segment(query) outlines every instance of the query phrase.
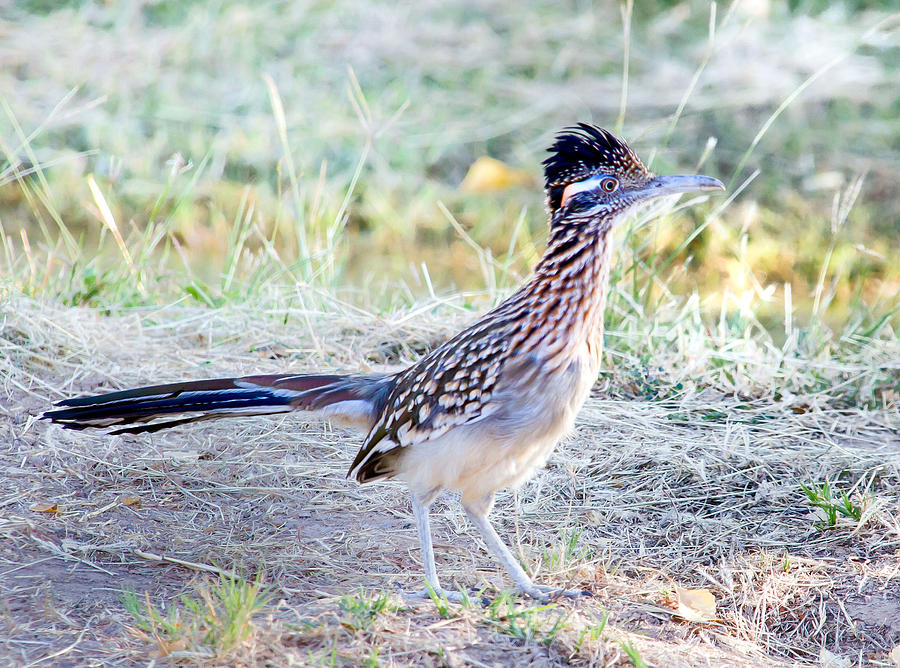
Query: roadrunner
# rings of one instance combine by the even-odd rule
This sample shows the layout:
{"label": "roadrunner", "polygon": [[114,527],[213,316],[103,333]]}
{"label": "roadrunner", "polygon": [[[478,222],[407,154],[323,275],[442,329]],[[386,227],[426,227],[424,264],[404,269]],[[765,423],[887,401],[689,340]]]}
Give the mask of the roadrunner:
{"label": "roadrunner", "polygon": [[68,428],[115,427],[114,434],[152,432],[186,423],[225,417],[269,414],[301,410],[360,427],[367,435],[348,472],[361,483],[392,478],[405,482],[410,491],[427,584],[435,592],[459,600],[459,593],[442,591],[435,565],[429,521],[429,507],[442,490],[460,491],[462,507],[490,550],[506,569],[518,590],[539,600],[569,592],[535,584],[487,520],[497,489],[521,484],[537,470],[571,427],[599,372],[603,339],[603,318],[610,269],[612,232],[634,207],[651,199],[679,193],[724,189],[720,181],[703,175],[654,176],[626,144],[601,128],[583,123],[559,133],[543,164],[550,226],[548,245],[530,280],[505,301],[407,369],[391,374],[357,375],[292,374],[251,376],[166,384],[62,401],[42,416]]}

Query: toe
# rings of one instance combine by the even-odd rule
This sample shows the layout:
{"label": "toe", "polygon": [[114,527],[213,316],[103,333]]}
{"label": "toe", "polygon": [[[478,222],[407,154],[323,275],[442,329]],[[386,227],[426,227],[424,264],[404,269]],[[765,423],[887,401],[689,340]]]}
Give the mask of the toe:
{"label": "toe", "polygon": [[572,590],[544,585],[533,585],[534,594],[531,590],[526,590],[525,593],[534,598],[543,602],[559,598],[580,598],[586,596],[592,596],[593,594],[586,590]]}
{"label": "toe", "polygon": [[409,592],[399,589],[402,596],[407,599],[428,601],[433,600],[433,596],[436,596],[438,600],[445,599],[450,602],[459,604],[465,602],[469,599],[459,592],[443,590],[444,589],[430,590],[426,588],[413,592]]}

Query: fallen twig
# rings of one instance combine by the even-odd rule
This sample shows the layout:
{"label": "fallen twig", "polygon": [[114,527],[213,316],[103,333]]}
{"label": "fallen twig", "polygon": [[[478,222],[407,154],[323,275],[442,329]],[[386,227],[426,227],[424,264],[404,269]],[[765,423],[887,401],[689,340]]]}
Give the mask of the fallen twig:
{"label": "fallen twig", "polygon": [[213,573],[234,580],[242,580],[244,579],[232,571],[226,570],[207,564],[187,561],[175,558],[142,551],[135,549],[134,554],[139,557],[148,560],[179,565],[194,570]]}

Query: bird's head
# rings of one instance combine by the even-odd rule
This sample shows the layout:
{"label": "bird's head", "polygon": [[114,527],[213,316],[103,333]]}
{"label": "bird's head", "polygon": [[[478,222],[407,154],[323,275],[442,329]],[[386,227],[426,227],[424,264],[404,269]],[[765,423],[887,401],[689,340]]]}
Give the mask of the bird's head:
{"label": "bird's head", "polygon": [[679,193],[725,189],[719,180],[707,176],[693,175],[656,176],[647,169],[627,144],[602,128],[580,122],[576,127],[568,128],[558,135],[549,150],[551,154],[544,162],[545,188],[552,225],[567,220],[615,220],[638,204],[657,197]]}

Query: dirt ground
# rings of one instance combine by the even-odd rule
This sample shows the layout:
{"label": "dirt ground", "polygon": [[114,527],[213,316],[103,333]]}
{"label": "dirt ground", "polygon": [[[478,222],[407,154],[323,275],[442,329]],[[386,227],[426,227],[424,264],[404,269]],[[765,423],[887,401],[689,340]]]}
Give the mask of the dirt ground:
{"label": "dirt ground", "polygon": [[[900,643],[900,439],[896,409],[817,407],[810,396],[803,410],[707,389],[653,402],[634,397],[616,377],[596,388],[572,436],[522,490],[500,494],[493,518],[498,529],[542,582],[587,590],[593,596],[541,605],[522,599],[508,609],[453,606],[445,614],[431,602],[411,603],[398,592],[422,587],[420,556],[403,487],[390,483],[362,487],[345,477],[360,437],[300,415],[203,423],[150,436],[116,437],[97,432],[72,432],[35,420],[60,395],[172,380],[303,368],[295,359],[308,358],[311,366],[360,371],[359,358],[375,366],[414,356],[455,324],[419,313],[416,326],[363,319],[337,337],[321,337],[322,323],[304,333],[247,322],[246,314],[161,313],[103,317],[77,309],[58,311],[24,301],[8,313],[3,340],[7,362],[0,414],[0,663],[7,665],[449,665],[618,665],[699,666],[893,666],[888,653]],[[190,646],[166,654],[159,642],[140,634],[122,599],[127,590],[159,606],[173,605],[205,575],[197,566],[263,576],[269,602],[255,619],[251,638],[225,655]],[[494,600],[510,583],[451,497],[436,503],[433,520],[438,568],[443,580]],[[823,513],[809,505],[800,485],[826,480],[839,485],[862,510],[860,521],[840,517],[834,527],[818,528]],[[348,600],[365,599],[387,591],[391,603],[362,626],[348,621]],[[703,589],[715,597],[715,613],[694,615],[690,606],[678,608],[685,591]]]}

